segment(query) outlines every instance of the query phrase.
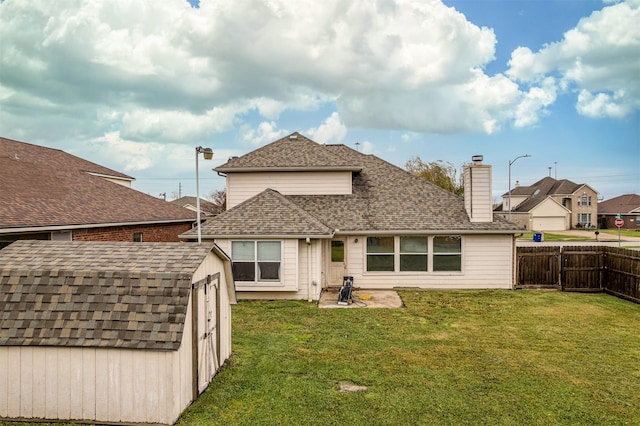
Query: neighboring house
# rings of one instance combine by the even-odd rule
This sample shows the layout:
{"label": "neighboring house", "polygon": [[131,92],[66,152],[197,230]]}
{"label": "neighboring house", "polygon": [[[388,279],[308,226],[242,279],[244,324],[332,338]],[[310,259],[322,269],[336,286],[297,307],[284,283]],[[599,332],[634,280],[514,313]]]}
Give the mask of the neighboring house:
{"label": "neighboring house", "polygon": [[[386,289],[401,287],[452,289],[471,288],[513,288],[514,234],[524,230],[501,219],[493,220],[491,198],[491,166],[475,162],[464,170],[465,200],[375,156],[363,154],[343,145],[321,145],[296,132],[243,156],[233,158],[214,170],[226,176],[227,210],[202,225],[202,240],[214,241],[231,255],[236,288],[241,298],[276,298],[318,300],[323,289],[341,285],[345,276],[354,277],[354,287],[370,289]],[[190,230],[181,236],[192,240],[196,233]]]}
{"label": "neighboring house", "polygon": [[624,223],[622,229],[640,230],[640,195],[636,194],[626,194],[598,203],[598,223],[600,228],[607,229],[618,229],[615,225],[615,220],[618,215],[623,219]]}
{"label": "neighboring house", "polygon": [[0,410],[0,419],[29,419],[118,424],[173,424],[184,410],[206,387],[231,353],[231,304],[235,302],[229,259],[224,252],[212,244],[106,242],[17,241],[0,251]]}
{"label": "neighboring house", "polygon": [[[200,199],[200,204],[201,214],[205,216],[211,216],[216,215],[222,212],[223,208],[216,204],[206,200]],[[196,197],[189,196],[185,196],[174,200],[170,201],[170,203],[177,205],[192,211],[197,212],[197,201]]]}
{"label": "neighboring house", "polygon": [[130,188],[132,177],[82,159],[59,150],[6,139],[0,137],[0,247],[19,239],[139,241],[179,241],[178,235],[192,228],[197,214],[188,210]]}
{"label": "neighboring house", "polygon": [[[596,228],[597,212],[597,192],[587,184],[577,184],[566,179],[558,180],[550,177],[546,177],[529,186],[517,186],[511,190],[510,199],[508,193],[503,194],[503,203],[493,212],[504,218],[509,218],[513,222],[530,230],[546,231],[561,230],[566,230],[574,228]],[[511,213],[509,216],[509,202],[511,203]]]}

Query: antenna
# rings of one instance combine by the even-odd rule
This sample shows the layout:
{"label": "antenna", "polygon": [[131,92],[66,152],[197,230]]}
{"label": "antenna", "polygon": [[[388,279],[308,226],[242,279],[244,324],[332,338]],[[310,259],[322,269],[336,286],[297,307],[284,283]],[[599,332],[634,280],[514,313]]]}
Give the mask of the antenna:
{"label": "antenna", "polygon": [[160,193],[159,195],[161,198],[162,196],[165,202],[166,200],[166,192],[162,192],[164,193]]}
{"label": "antenna", "polygon": [[355,144],[356,146],[356,150],[359,152],[360,151],[359,146],[360,146],[360,142],[356,142]]}

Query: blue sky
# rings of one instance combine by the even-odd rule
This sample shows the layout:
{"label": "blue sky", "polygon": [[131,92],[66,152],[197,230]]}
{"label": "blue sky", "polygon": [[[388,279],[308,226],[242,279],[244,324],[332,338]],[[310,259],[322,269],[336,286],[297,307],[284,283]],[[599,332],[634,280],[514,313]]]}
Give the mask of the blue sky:
{"label": "blue sky", "polygon": [[496,199],[508,189],[508,162],[523,154],[531,155],[512,164],[512,181],[527,185],[549,175],[591,185],[605,199],[627,193],[640,193],[640,28],[640,0],[616,1],[574,0],[435,0],[290,1],[280,0],[203,0],[193,6],[185,1],[78,0],[65,2],[4,0],[0,6],[0,136],[60,149],[133,176],[135,189],[154,195],[166,193],[168,198],[195,194],[195,146],[213,147],[214,161],[200,161],[201,195],[224,187],[224,180],[210,170],[232,156],[241,155],[297,130],[320,143],[343,143],[402,167],[411,158],[452,163],[458,169],[478,153],[493,167],[493,192]]}

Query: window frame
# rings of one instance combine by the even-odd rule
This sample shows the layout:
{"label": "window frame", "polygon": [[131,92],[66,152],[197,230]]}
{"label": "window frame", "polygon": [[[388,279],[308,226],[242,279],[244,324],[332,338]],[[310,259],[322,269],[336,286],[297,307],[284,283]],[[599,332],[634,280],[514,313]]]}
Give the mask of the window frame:
{"label": "window frame", "polygon": [[[234,281],[241,283],[248,283],[254,285],[274,285],[282,283],[283,277],[283,242],[279,240],[231,240],[231,254],[232,272]],[[260,255],[261,242],[264,245],[277,243],[279,247],[277,258],[268,258]],[[240,253],[234,254],[234,247],[238,243],[252,243],[252,258],[243,259]],[[241,274],[239,267],[240,263],[247,264],[253,264],[252,270],[247,270],[245,274],[240,276],[252,275],[253,279],[237,279],[236,277]],[[274,272],[278,275],[274,278],[262,278],[266,274],[273,274]]]}
{"label": "window frame", "polygon": [[[463,274],[464,264],[464,236],[457,234],[432,235],[426,234],[409,234],[411,235],[377,236],[365,236],[364,258],[363,273],[366,274],[419,274],[426,275],[449,274]],[[451,253],[437,253],[434,248],[434,239],[440,237],[453,237],[459,239],[459,251]],[[426,270],[403,270],[402,265],[402,256],[415,256],[420,254],[426,258]],[[407,237],[422,238],[426,238],[426,252],[414,252],[402,251],[402,239]],[[393,238],[393,252],[383,252],[371,251],[369,247],[369,242],[370,238]],[[459,259],[459,269],[451,270],[437,270],[435,266],[437,262],[433,257],[438,256],[457,256]],[[389,256],[393,258],[393,267],[386,270],[374,269],[370,269],[370,256]]]}
{"label": "window frame", "polygon": [[[463,240],[462,236],[458,235],[438,235],[433,237],[433,272],[436,273],[448,272],[446,273],[455,272],[462,272],[463,262]],[[436,238],[456,238],[459,242],[459,251],[440,251],[440,252],[436,250]],[[456,269],[436,269],[437,263],[436,259],[441,260],[447,257],[453,258],[454,256],[459,259],[458,268]]]}

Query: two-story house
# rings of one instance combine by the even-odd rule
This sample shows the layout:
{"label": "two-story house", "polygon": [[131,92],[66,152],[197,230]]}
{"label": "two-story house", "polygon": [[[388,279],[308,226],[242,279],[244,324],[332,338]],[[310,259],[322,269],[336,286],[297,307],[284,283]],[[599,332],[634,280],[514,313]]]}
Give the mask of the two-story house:
{"label": "two-story house", "polygon": [[[345,276],[354,277],[354,287],[366,289],[388,289],[400,287],[452,289],[473,288],[513,288],[514,234],[523,230],[502,219],[493,220],[491,197],[491,166],[483,164],[479,158],[464,169],[465,199],[459,197],[373,155],[366,155],[343,145],[320,145],[297,132],[242,156],[234,158],[213,170],[226,176],[227,210],[204,223],[201,230],[203,240],[213,240],[231,256],[236,289],[240,298],[276,298],[318,300],[323,289],[341,285]],[[194,239],[195,230],[182,234],[183,238]]]}
{"label": "two-story house", "polygon": [[[493,211],[504,218],[509,218],[513,222],[528,229],[542,231],[565,230],[576,228],[589,228],[596,227],[598,210],[597,201],[598,192],[586,184],[577,184],[567,179],[557,180],[550,177],[546,177],[529,186],[522,186],[518,185],[509,192],[502,195],[503,203]],[[509,214],[509,206],[511,206],[511,211]]]}

